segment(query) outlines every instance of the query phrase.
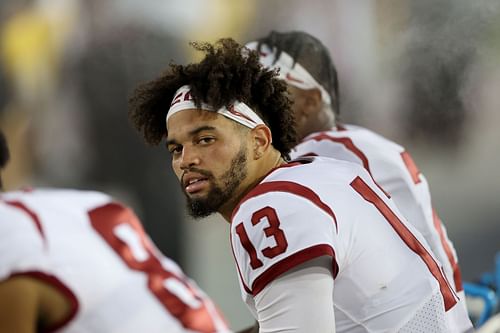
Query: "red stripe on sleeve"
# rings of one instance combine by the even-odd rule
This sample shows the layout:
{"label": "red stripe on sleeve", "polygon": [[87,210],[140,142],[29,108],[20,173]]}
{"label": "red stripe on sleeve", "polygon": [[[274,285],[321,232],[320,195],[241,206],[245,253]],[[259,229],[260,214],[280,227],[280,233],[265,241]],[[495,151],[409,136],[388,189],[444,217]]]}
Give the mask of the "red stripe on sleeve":
{"label": "red stripe on sleeve", "polygon": [[252,285],[251,295],[255,296],[261,292],[267,285],[282,274],[299,265],[308,261],[319,257],[325,255],[332,257],[332,270],[333,278],[335,279],[339,270],[334,251],[329,245],[320,244],[302,250],[276,263],[255,279]]}
{"label": "red stripe on sleeve", "polygon": [[39,232],[42,238],[44,243],[46,243],[46,239],[42,225],[40,220],[37,214],[35,213],[25,205],[22,203],[18,201],[5,201],[6,204],[21,210],[29,216],[32,221]]}

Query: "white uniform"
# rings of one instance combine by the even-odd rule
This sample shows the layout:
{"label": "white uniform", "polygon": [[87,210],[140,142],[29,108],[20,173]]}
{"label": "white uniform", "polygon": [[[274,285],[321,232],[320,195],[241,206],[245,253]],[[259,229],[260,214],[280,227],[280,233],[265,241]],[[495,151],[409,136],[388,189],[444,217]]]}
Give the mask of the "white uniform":
{"label": "white uniform", "polygon": [[[256,308],[254,298],[282,274],[303,263],[322,256],[331,256],[334,282],[333,302],[336,332],[412,332],[417,327],[423,332],[462,332],[472,327],[465,311],[458,305],[458,298],[446,279],[422,235],[407,223],[394,204],[375,184],[368,173],[357,164],[326,158],[314,158],[313,162],[294,163],[273,171],[258,185],[245,196],[233,212],[231,228],[231,242],[241,281],[242,296],[256,318],[261,309]],[[455,316],[452,312],[460,312],[459,319]]]}
{"label": "white uniform", "polygon": [[145,233],[140,222],[131,210],[115,202],[104,193],[69,190],[35,190],[30,192],[9,192],[0,194],[0,281],[16,276],[31,276],[51,284],[65,294],[71,301],[71,313],[64,321],[51,328],[54,332],[96,332],[117,333],[136,332],[188,333],[230,332],[213,304],[193,282],[187,278],[173,261],[161,255]]}
{"label": "white uniform", "polygon": [[[367,129],[351,125],[343,125],[331,131],[314,133],[306,137],[291,153],[292,158],[307,155],[314,155],[334,158],[357,163],[369,171],[376,183],[390,195],[400,211],[413,226],[422,234],[441,263],[447,278],[461,298],[464,299],[462,283],[455,250],[447,236],[446,229],[433,209],[428,184],[424,176],[418,169],[408,152],[402,147]],[[465,308],[465,301],[460,302]]]}

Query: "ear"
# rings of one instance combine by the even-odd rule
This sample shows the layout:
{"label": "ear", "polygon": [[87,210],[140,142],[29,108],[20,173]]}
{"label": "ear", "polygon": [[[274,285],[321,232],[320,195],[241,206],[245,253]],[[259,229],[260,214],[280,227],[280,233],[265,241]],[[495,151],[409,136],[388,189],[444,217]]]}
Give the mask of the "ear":
{"label": "ear", "polygon": [[308,115],[310,115],[314,114],[318,112],[322,109],[323,102],[321,97],[321,93],[319,89],[315,88],[307,90],[304,90],[304,108],[303,112]]}
{"label": "ear", "polygon": [[266,152],[270,149],[272,142],[272,134],[269,128],[265,125],[260,124],[253,129],[252,128],[251,132],[253,143],[252,151],[254,160],[259,159],[264,156]]}

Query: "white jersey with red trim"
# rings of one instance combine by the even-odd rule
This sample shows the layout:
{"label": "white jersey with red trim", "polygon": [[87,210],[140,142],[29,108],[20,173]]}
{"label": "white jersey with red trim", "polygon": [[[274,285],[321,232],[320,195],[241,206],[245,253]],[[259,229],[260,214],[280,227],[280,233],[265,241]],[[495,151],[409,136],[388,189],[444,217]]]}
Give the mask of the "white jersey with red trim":
{"label": "white jersey with red trim", "polygon": [[[452,243],[447,236],[446,230],[432,207],[429,187],[425,177],[419,170],[408,152],[401,146],[365,128],[352,125],[342,125],[330,131],[314,133],[306,137],[291,153],[291,157],[295,158],[306,155],[314,155],[334,158],[358,163],[368,170],[377,184],[391,196],[400,211],[413,226],[423,235],[437,258],[441,263],[447,278],[459,295],[461,299],[465,300],[459,268],[457,262],[457,255]],[[465,301],[460,302],[465,308]]]}
{"label": "white jersey with red trim", "polygon": [[[300,264],[321,256],[331,256],[334,279],[333,299],[337,332],[382,332],[411,331],[412,327],[428,327],[427,332],[462,332],[472,327],[466,313],[458,304],[458,298],[449,284],[427,243],[420,233],[408,223],[393,203],[373,181],[369,173],[357,164],[333,159],[316,157],[308,161],[302,160],[274,170],[244,197],[234,211],[231,224],[231,241],[240,279],[243,298],[257,319],[257,311],[253,299],[276,278]],[[456,318],[457,311],[462,318]]]}
{"label": "white jersey with red trim", "polygon": [[51,284],[65,294],[71,302],[71,312],[65,320],[52,327],[50,331],[67,332],[114,332],[118,333],[135,332],[155,332],[190,333],[229,332],[227,325],[210,299],[189,279],[173,261],[163,256],[145,233],[139,220],[130,209],[114,201],[104,193],[68,190],[41,189],[27,192],[9,192],[0,194],[0,281],[19,275],[30,276]]}

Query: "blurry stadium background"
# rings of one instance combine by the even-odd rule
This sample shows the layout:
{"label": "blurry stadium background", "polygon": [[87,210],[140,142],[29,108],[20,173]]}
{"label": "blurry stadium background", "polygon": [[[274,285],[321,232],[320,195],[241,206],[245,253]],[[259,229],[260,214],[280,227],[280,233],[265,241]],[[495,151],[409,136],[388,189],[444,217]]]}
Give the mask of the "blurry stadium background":
{"label": "blurry stadium background", "polygon": [[218,304],[236,330],[250,324],[252,320],[241,300],[229,244],[228,225],[218,216],[201,221],[192,221],[186,216],[180,187],[170,170],[169,157],[165,147],[146,147],[127,121],[127,98],[138,83],[156,77],[170,62],[185,63],[198,59],[188,45],[188,41],[214,41],[221,37],[232,37],[243,43],[266,34],[271,30],[304,30],[321,39],[331,50],[340,78],[342,120],[362,125],[406,146],[429,181],[435,206],[446,225],[458,252],[464,280],[471,280],[492,267],[494,253],[500,250],[500,13],[498,0],[368,0],[364,1],[300,0],[182,0],[1,0],[0,6],[0,127],[6,132],[12,152],[12,161],[4,174],[6,189],[12,190],[26,186],[53,186],[103,190],[136,208],[158,247],[179,263]]}

